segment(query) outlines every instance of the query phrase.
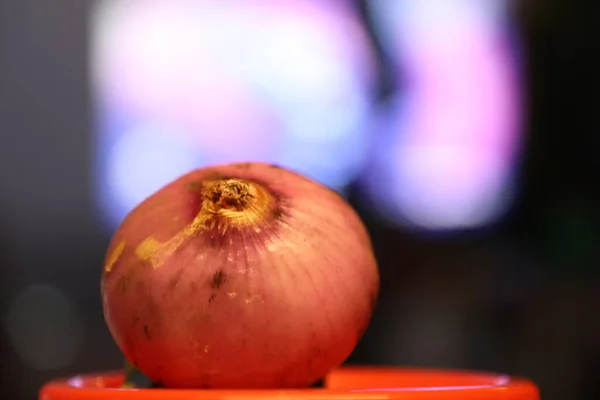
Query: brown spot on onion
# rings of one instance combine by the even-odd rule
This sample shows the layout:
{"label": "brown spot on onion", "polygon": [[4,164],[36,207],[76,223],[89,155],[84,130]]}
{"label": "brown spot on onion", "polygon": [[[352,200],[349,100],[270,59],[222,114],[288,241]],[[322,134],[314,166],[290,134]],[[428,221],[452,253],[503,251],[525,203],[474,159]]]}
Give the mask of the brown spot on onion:
{"label": "brown spot on onion", "polygon": [[246,162],[242,163],[233,164],[238,168],[244,170],[249,169],[252,165],[252,163]]}
{"label": "brown spot on onion", "polygon": [[186,185],[187,190],[194,192],[199,191],[202,187],[202,181],[194,181],[189,183]]}
{"label": "brown spot on onion", "polygon": [[178,285],[185,270],[181,269],[180,270],[176,272],[170,280],[165,290],[163,295],[163,299],[167,298],[170,295],[175,293]]}
{"label": "brown spot on onion", "polygon": [[167,292],[175,290],[181,278],[184,271],[183,269],[180,269],[172,278],[169,282],[168,289],[167,287]]}
{"label": "brown spot on onion", "polygon": [[281,207],[277,207],[273,209],[272,216],[277,220],[281,218],[283,214],[283,211]]}
{"label": "brown spot on onion", "polygon": [[144,325],[143,330],[144,334],[148,339],[152,339],[152,337],[149,331],[149,329],[148,325]]}
{"label": "brown spot on onion", "polygon": [[127,284],[127,278],[128,277],[124,276],[120,278],[117,284],[117,286],[118,290],[122,293],[125,293],[127,290],[128,285]]}
{"label": "brown spot on onion", "polygon": [[210,283],[210,287],[214,289],[218,289],[225,283],[227,279],[227,276],[222,269],[218,269],[212,276]]}

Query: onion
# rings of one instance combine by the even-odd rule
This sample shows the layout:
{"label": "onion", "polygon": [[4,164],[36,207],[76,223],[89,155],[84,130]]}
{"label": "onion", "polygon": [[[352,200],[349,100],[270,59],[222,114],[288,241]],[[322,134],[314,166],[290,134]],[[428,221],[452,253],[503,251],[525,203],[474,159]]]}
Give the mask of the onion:
{"label": "onion", "polygon": [[115,234],[108,249],[102,280],[103,307],[108,326],[117,344],[129,361],[156,383],[171,388],[245,388],[304,387],[316,382],[348,357],[368,325],[378,293],[379,281],[377,266],[366,229],[352,208],[334,192],[298,174],[276,166],[258,163],[239,163],[203,168],[186,174],[147,198],[127,216]]}

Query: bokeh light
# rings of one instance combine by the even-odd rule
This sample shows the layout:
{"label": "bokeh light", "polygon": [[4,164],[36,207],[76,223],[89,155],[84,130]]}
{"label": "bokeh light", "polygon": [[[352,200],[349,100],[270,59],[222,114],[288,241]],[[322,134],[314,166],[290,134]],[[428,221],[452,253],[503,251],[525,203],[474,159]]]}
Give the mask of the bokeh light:
{"label": "bokeh light", "polygon": [[197,153],[183,140],[178,140],[175,129],[163,128],[158,124],[147,123],[135,126],[121,135],[107,152],[105,172],[107,195],[99,194],[100,199],[113,220],[122,219],[124,209],[110,207],[114,203],[126,205],[138,204],[149,194],[159,189],[163,183],[176,179],[180,175],[197,167],[199,159]]}
{"label": "bokeh light", "polygon": [[21,291],[12,301],[5,319],[5,328],[15,351],[25,365],[40,370],[52,370],[65,367],[71,364],[81,352],[84,342],[83,320],[76,306],[62,291],[55,287],[43,284],[29,286]]}
{"label": "bokeh light", "polygon": [[[364,30],[346,1],[266,0],[193,1],[179,0],[160,1],[104,0],[96,9],[93,20],[92,61],[93,87],[97,109],[103,110],[98,123],[97,191],[104,213],[110,216],[111,224],[117,223],[137,202],[165,183],[175,172],[211,164],[238,161],[260,161],[275,162],[296,170],[339,190],[357,176],[365,158],[367,136],[364,127],[368,112],[374,72],[371,50]],[[130,144],[141,137],[141,130],[171,137],[167,139],[152,138],[150,144]],[[126,121],[121,124],[106,123],[114,117]],[[165,167],[167,150],[169,167]],[[137,139],[124,139],[133,134]],[[130,125],[143,126],[131,130]]]}
{"label": "bokeh light", "polygon": [[487,225],[500,218],[510,206],[514,190],[514,164],[520,144],[519,131],[520,120],[519,109],[518,61],[511,45],[511,34],[506,27],[505,0],[483,1],[450,0],[444,2],[377,0],[370,3],[379,24],[381,36],[395,61],[396,75],[401,81],[401,90],[381,111],[377,127],[380,136],[364,180],[376,208],[384,215],[405,224],[429,230],[469,229]]}

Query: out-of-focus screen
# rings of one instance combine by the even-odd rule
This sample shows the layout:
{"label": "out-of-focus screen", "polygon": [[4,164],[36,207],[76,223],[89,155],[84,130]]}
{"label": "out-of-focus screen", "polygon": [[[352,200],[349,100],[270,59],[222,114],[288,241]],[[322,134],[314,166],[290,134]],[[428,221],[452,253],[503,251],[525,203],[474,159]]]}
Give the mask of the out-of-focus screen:
{"label": "out-of-focus screen", "polygon": [[[519,60],[507,0],[372,0],[362,9],[347,0],[105,0],[97,1],[92,16],[91,73],[95,121],[94,160],[95,198],[107,227],[114,228],[137,203],[182,173],[208,165],[236,161],[262,161],[279,164],[310,176],[343,194],[352,186],[373,212],[384,220],[426,231],[450,231],[483,228],[500,220],[510,208],[516,187],[513,177],[520,147]],[[381,70],[386,69],[394,89],[383,96]]]}

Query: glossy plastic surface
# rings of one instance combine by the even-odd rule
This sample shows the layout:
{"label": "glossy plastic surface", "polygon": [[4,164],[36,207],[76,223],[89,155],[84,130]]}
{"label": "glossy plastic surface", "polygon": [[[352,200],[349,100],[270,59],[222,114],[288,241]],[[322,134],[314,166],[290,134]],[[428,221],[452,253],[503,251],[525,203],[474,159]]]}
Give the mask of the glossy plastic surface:
{"label": "glossy plastic surface", "polygon": [[308,400],[318,399],[337,400],[346,400],[350,399],[363,400],[388,399],[423,400],[539,400],[539,392],[534,384],[524,379],[494,374],[467,371],[412,369],[377,367],[342,367],[329,374],[325,380],[325,389],[269,390],[219,390],[127,389],[118,389],[123,379],[121,373],[113,373],[79,376],[68,379],[53,381],[44,386],[40,392],[40,400],[210,400],[272,400],[299,399]]}

